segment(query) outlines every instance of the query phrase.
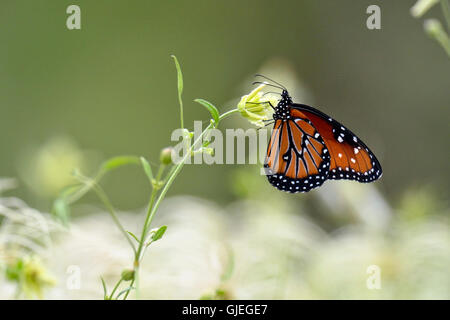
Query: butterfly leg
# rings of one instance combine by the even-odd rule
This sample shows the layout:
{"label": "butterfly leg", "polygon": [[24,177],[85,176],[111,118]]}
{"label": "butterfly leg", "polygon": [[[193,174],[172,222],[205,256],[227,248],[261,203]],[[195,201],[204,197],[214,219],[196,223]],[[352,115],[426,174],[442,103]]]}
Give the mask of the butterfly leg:
{"label": "butterfly leg", "polygon": [[258,105],[263,104],[269,104],[275,111],[275,108],[271,103],[270,101],[265,101],[263,102],[246,102],[246,104],[254,104]]}

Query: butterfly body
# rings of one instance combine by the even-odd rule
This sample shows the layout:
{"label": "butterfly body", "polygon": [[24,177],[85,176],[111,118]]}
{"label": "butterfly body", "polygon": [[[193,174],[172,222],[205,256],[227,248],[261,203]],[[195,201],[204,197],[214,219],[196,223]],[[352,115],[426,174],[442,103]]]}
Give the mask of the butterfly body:
{"label": "butterfly body", "polygon": [[282,90],[281,99],[273,111],[274,127],[267,151],[266,160],[264,166],[268,180],[272,185],[281,190],[293,193],[309,191],[320,186],[328,179],[337,180],[344,179],[362,182],[371,182],[381,177],[382,173],[381,166],[375,156],[369,149],[354,133],[337,121],[317,109],[306,105],[294,103],[286,90]]}

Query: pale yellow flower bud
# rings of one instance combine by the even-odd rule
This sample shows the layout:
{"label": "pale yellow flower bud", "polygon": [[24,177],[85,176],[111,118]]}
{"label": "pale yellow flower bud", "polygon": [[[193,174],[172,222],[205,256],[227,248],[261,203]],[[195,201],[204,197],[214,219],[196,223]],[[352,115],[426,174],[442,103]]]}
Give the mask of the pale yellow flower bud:
{"label": "pale yellow flower bud", "polygon": [[249,93],[249,94],[242,97],[237,107],[242,116],[246,118],[248,121],[257,126],[262,127],[264,126],[264,120],[269,120],[272,118],[273,110],[272,106],[276,106],[278,102],[278,96],[271,94],[265,94],[262,90],[265,86],[265,84],[262,84]]}

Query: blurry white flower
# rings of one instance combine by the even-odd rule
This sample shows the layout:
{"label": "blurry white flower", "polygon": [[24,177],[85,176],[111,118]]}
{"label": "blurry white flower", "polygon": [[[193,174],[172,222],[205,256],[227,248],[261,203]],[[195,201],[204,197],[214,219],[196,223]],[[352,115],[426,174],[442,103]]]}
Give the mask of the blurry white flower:
{"label": "blurry white flower", "polygon": [[47,142],[39,148],[30,148],[22,157],[21,162],[20,172],[24,181],[38,194],[45,197],[50,197],[54,196],[60,192],[62,188],[75,182],[72,173],[74,169],[86,170],[86,154],[78,148],[78,146],[70,139],[63,137],[55,137]]}
{"label": "blurry white flower", "polygon": [[[323,231],[308,215],[308,211],[298,202],[286,201],[285,196],[278,201],[273,198],[252,201],[242,200],[222,209],[210,202],[191,197],[178,197],[165,199],[151,227],[168,226],[163,239],[150,246],[141,265],[139,284],[141,299],[188,299],[211,298],[246,299],[378,299],[448,298],[448,270],[450,253],[448,238],[448,222],[432,219],[412,226],[403,220],[390,218],[372,228],[368,228],[377,212],[390,216],[392,210],[369,189],[367,194],[360,194],[367,207],[358,210],[359,202],[354,200],[346,191],[342,193],[343,210],[362,211],[353,216],[358,218],[331,233]],[[107,214],[101,212],[75,220],[71,232],[61,239],[53,254],[52,271],[59,273],[59,286],[51,291],[51,298],[76,299],[102,299],[100,276],[104,277],[110,290],[125,268],[129,268],[133,258],[132,252]],[[72,264],[81,269],[81,290],[68,290],[64,280],[68,278],[67,269]],[[382,290],[369,290],[366,286],[369,265],[380,266]],[[138,235],[144,215],[118,213],[127,229]]]}
{"label": "blurry white flower", "polygon": [[[0,298],[10,298],[14,297],[25,298],[44,298],[43,290],[44,288],[55,284],[55,279],[44,262],[51,254],[52,242],[52,233],[63,230],[61,226],[48,214],[29,207],[27,204],[20,199],[12,197],[0,197],[0,272],[4,272],[2,276],[0,273]],[[1,179],[0,182],[0,191],[8,187],[12,187],[12,180]]]}

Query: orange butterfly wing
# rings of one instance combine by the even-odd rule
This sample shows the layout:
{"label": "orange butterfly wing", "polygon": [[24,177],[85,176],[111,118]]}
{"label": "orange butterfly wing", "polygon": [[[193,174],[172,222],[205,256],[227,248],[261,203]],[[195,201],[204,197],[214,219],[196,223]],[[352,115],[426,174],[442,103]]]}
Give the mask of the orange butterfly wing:
{"label": "orange butterfly wing", "polygon": [[376,180],[381,177],[382,173],[381,166],[375,156],[365,144],[352,132],[337,121],[316,109],[305,105],[294,104],[291,113],[300,112],[308,117],[320,134],[324,141],[330,153],[330,170],[328,178],[338,180],[342,179],[355,180],[359,182],[370,182]]}
{"label": "orange butterfly wing", "polygon": [[269,182],[280,190],[293,193],[300,192],[306,192],[323,184],[328,175],[330,163],[330,157],[324,142],[310,120],[298,110],[295,115],[291,114],[291,119],[287,120],[276,120],[270,141],[268,146],[266,160],[264,165]]}

